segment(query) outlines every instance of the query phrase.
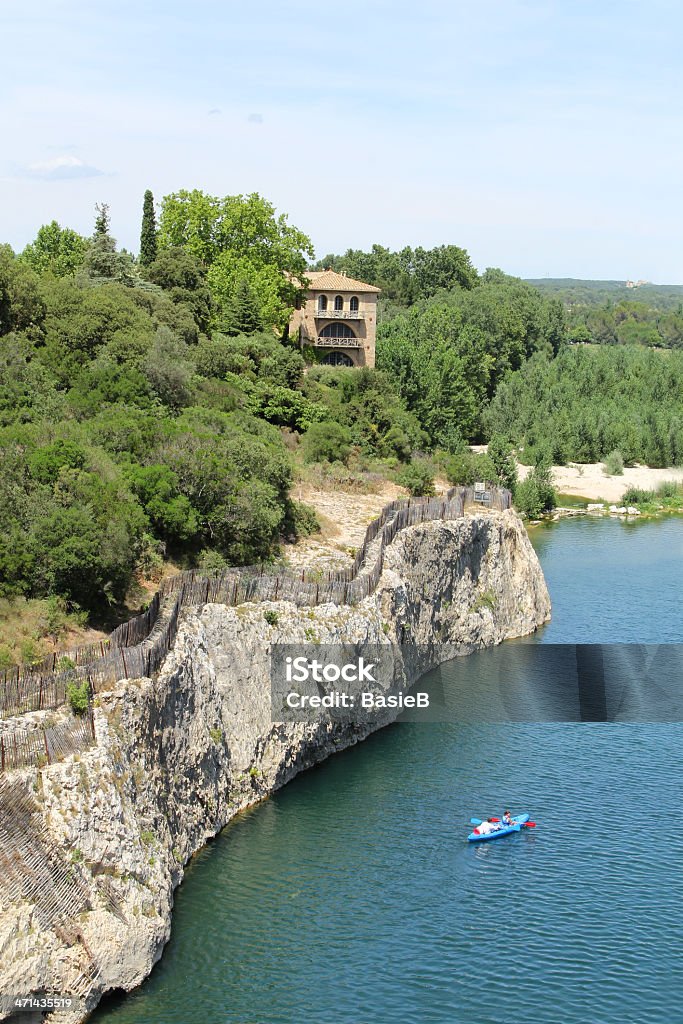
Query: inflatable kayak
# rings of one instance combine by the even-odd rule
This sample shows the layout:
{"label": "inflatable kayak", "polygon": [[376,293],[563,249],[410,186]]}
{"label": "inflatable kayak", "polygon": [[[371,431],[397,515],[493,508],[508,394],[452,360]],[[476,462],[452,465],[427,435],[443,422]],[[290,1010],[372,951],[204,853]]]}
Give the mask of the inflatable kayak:
{"label": "inflatable kayak", "polygon": [[491,840],[499,838],[521,830],[529,820],[529,814],[523,814],[513,817],[512,824],[506,826],[501,822],[495,826],[493,830],[480,834],[476,828],[467,838],[469,842],[474,842]]}

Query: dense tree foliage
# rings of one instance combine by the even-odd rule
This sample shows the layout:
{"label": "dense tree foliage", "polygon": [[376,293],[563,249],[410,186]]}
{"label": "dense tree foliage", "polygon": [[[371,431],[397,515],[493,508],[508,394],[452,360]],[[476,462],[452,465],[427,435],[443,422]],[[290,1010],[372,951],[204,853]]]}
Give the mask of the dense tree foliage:
{"label": "dense tree foliage", "polygon": [[532,455],[539,446],[548,446],[555,463],[599,461],[615,450],[620,451],[625,462],[641,461],[653,466],[669,466],[683,463],[683,354],[651,352],[634,346],[617,348],[571,347],[552,359],[540,352],[500,384],[485,418],[489,430],[507,434]]}
{"label": "dense tree foliage", "polygon": [[303,435],[305,457],[344,462],[354,453],[405,461],[426,438],[382,373],[318,367],[305,376],[303,355],[252,320],[253,296],[249,280],[235,292],[228,332],[207,334],[212,306],[202,265],[186,249],[163,249],[142,276],[130,256],[123,261],[109,230],[108,210],[102,206],[83,266],[74,276],[57,276],[49,266],[40,274],[6,247],[0,251],[0,475],[0,597],[57,595],[92,611],[123,600],[136,576],[148,574],[168,554],[190,565],[244,564],[268,558],[277,551],[281,536],[310,526],[310,518],[288,497],[293,464],[285,439]]}
{"label": "dense tree foliage", "polygon": [[228,331],[234,322],[234,308],[243,300],[245,283],[254,307],[254,330],[262,326],[284,329],[301,288],[307,264],[313,253],[310,239],[287,221],[286,215],[276,215],[274,206],[257,194],[216,197],[197,190],[183,190],[165,197],[162,203],[158,239],[160,253],[172,247],[184,249],[205,269],[213,301],[212,328]]}
{"label": "dense tree foliage", "polygon": [[627,288],[625,282],[557,280],[532,282],[545,294],[560,298],[567,311],[567,337],[569,341],[600,344],[640,344],[650,347],[683,348],[683,287],[643,284],[633,288]]}
{"label": "dense tree foliage", "polygon": [[69,228],[62,228],[54,219],[50,224],[41,226],[35,240],[27,245],[20,255],[20,260],[39,273],[49,272],[58,277],[74,275],[83,263],[88,246],[88,240]]}
{"label": "dense tree foliage", "polygon": [[[554,501],[548,475],[549,460],[597,460],[617,453],[661,466],[683,461],[683,353],[646,351],[639,325],[650,323],[637,303],[620,303],[618,347],[568,346],[561,300],[493,269],[478,277],[460,248],[353,251],[321,261],[383,287],[387,300],[378,330],[377,370],[305,365],[304,354],[281,335],[312,254],[309,240],[258,195],[216,198],[194,190],[165,197],[154,252],[151,192],[145,196],[145,256],[138,261],[118,248],[110,230],[108,207],[100,204],[91,240],[53,222],[17,257],[8,246],[0,246],[0,600],[20,596],[75,603],[90,611],[123,601],[133,582],[159,569],[164,557],[206,569],[267,559],[276,554],[282,537],[313,528],[313,517],[288,495],[297,448],[306,473],[347,473],[369,464],[391,473],[413,493],[431,493],[436,464],[454,484],[486,479],[516,485],[512,446],[522,446],[535,469],[515,490],[526,513],[536,515]],[[464,442],[491,440],[488,455],[472,455]]]}
{"label": "dense tree foliage", "polygon": [[491,272],[473,289],[439,293],[432,298],[384,319],[378,329],[377,363],[397,384],[399,392],[419,420],[432,444],[455,452],[463,439],[477,441],[484,437],[483,413],[499,382],[509,371],[518,369],[529,356],[540,351],[550,354],[559,350],[563,335],[563,314],[559,301],[543,299],[537,291],[519,280]]}
{"label": "dense tree foliage", "polygon": [[315,270],[332,269],[381,288],[384,299],[393,301],[401,305],[410,305],[420,299],[427,298],[442,289],[471,288],[477,283],[477,274],[466,251],[454,245],[442,246],[427,250],[420,247],[414,249],[407,247],[399,252],[393,252],[382,246],[374,244],[369,252],[349,249],[344,255],[328,254],[314,266]]}

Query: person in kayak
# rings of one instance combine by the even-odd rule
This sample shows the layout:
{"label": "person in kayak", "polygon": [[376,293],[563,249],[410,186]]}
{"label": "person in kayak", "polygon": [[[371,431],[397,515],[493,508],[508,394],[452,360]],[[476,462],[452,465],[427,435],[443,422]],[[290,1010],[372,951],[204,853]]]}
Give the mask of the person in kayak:
{"label": "person in kayak", "polygon": [[494,822],[490,819],[489,820],[481,822],[479,826],[475,829],[475,834],[488,834],[498,830],[502,827],[500,823]]}
{"label": "person in kayak", "polygon": [[509,809],[506,809],[504,812],[502,821],[504,826],[509,826],[515,823],[514,822]]}

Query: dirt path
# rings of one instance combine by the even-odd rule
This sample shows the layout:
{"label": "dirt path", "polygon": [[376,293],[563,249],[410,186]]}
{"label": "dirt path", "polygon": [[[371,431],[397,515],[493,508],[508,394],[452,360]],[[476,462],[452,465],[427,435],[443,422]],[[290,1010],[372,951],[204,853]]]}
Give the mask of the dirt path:
{"label": "dirt path", "polygon": [[406,490],[390,482],[384,482],[375,493],[359,494],[340,491],[320,490],[308,484],[296,484],[292,491],[292,497],[315,508],[321,523],[321,532],[314,537],[304,538],[296,543],[283,545],[283,553],[288,563],[293,569],[318,568],[325,570],[344,568],[350,564],[357,549],[362,543],[367,525],[378,516],[387,503],[407,495]]}

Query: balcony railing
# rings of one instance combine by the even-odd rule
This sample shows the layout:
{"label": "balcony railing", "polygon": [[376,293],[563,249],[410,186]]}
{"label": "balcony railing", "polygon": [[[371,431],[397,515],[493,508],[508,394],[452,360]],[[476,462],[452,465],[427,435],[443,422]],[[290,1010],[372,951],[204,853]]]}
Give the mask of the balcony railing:
{"label": "balcony railing", "polygon": [[314,341],[314,344],[319,347],[350,348],[360,348],[364,347],[363,339],[352,337],[338,337],[340,338],[318,336]]}
{"label": "balcony railing", "polygon": [[315,316],[319,318],[351,320],[359,320],[364,319],[364,313],[359,310],[349,310],[323,309],[316,307],[315,312]]}

